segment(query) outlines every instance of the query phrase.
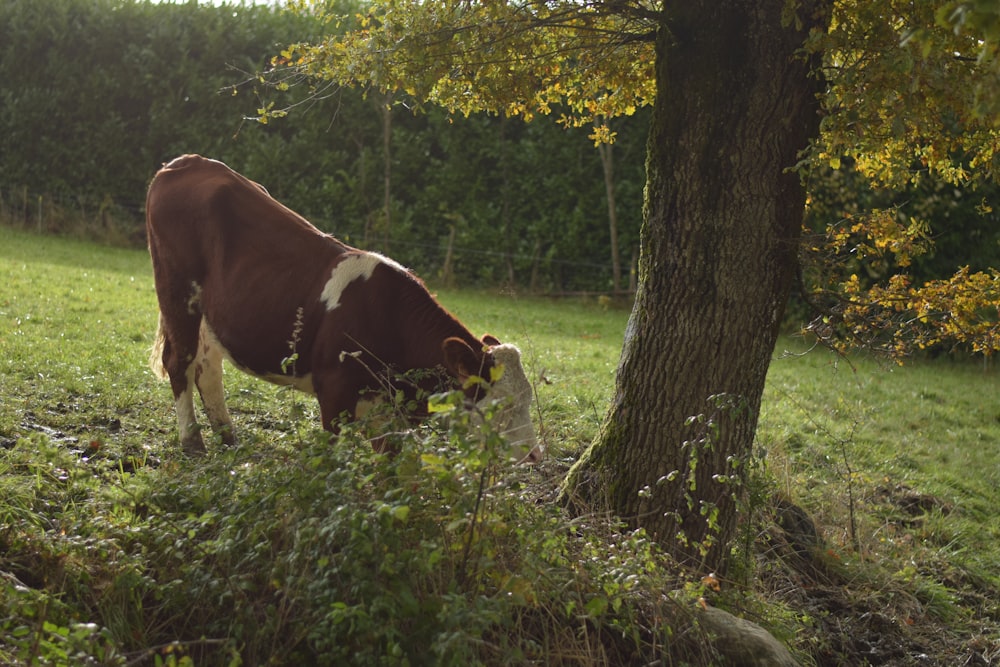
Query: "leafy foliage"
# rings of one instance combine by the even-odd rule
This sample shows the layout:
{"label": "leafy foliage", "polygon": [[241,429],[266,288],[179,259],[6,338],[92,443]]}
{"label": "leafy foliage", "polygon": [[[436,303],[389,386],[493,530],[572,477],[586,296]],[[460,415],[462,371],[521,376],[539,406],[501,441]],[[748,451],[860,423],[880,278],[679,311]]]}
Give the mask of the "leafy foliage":
{"label": "leafy foliage", "polygon": [[421,664],[450,665],[598,659],[616,664],[682,650],[683,642],[671,642],[649,614],[684,621],[679,607],[652,592],[672,585],[667,563],[641,532],[619,535],[608,553],[606,526],[570,524],[555,505],[542,501],[530,476],[499,466],[503,440],[495,431],[472,432],[467,421],[454,418],[396,436],[396,457],[377,454],[357,435],[349,432],[331,443],[327,433],[302,432],[294,449],[261,450],[257,442],[198,463],[176,461],[126,474],[39,437],[0,451],[3,472],[2,568],[9,580],[3,586],[0,654],[11,664],[28,664],[34,654],[56,663],[113,665],[154,658],[173,664]]}
{"label": "leafy foliage", "polygon": [[970,35],[957,35],[935,23],[935,1],[872,3],[861,0],[844,0],[837,3],[833,22],[827,33],[814,33],[807,47],[824,55],[824,75],[830,86],[824,102],[828,112],[824,120],[816,158],[836,164],[846,157],[854,158],[857,170],[877,183],[896,185],[935,174],[953,183],[965,182],[973,170],[993,178],[993,153],[997,143],[990,123],[985,123],[974,111],[973,94],[983,74],[974,61],[978,41]]}
{"label": "leafy foliage", "polygon": [[[965,219],[992,218],[989,200],[996,196],[998,136],[988,97],[992,95],[990,45],[987,3],[874,3],[846,0],[836,4],[835,20],[826,34],[815,33],[807,48],[824,53],[824,73],[830,85],[825,101],[828,111],[816,149],[818,191],[830,178],[824,166],[857,174],[877,188],[899,192],[869,199],[896,199],[918,212],[909,216],[898,207],[861,209],[850,203],[827,219],[826,244],[808,243],[807,253],[813,260],[814,291],[825,296],[827,308],[811,328],[837,347],[864,344],[900,357],[928,347],[957,346],[989,355],[996,351],[1000,326],[997,305],[996,244],[971,248],[966,235],[963,253],[946,252],[952,262],[949,267],[939,259],[930,274],[925,270],[936,238],[948,239],[954,219],[948,208],[934,207],[942,189],[982,190],[976,206]],[[868,191],[868,184],[847,176],[859,191]],[[978,257],[986,260],[973,270],[967,264]]]}
{"label": "leafy foliage", "polygon": [[[900,360],[923,350],[959,349],[989,356],[995,352],[1000,324],[995,268],[1000,260],[1000,238],[996,233],[994,212],[988,202],[997,194],[996,186],[987,183],[970,192],[930,179],[899,191],[868,189],[856,180],[850,167],[826,173],[822,193],[811,205],[807,221],[814,231],[806,233],[802,259],[811,293],[808,298],[820,314],[810,316],[809,330],[840,351],[859,345],[885,353]],[[841,199],[844,182],[854,184],[853,194]]]}
{"label": "leafy foliage", "polygon": [[355,14],[326,17],[342,27],[317,44],[292,46],[275,63],[347,85],[370,82],[382,90],[398,89],[419,100],[428,101],[465,114],[486,109],[527,119],[563,108],[562,121],[577,126],[601,117],[631,115],[637,108],[650,104],[654,98],[652,37],[657,27],[658,11],[653,3],[639,1],[618,3],[530,2],[469,3],[458,0],[428,3],[402,0],[369,3]]}
{"label": "leafy foliage", "polygon": [[198,150],[213,155],[232,156],[232,134],[239,132],[242,114],[239,101],[218,93],[242,71],[257,71],[275,41],[305,29],[305,23],[278,17],[265,7],[202,7],[194,3],[137,3],[124,0],[73,1],[63,2],[6,2],[0,10],[0,70],[6,83],[2,95],[0,168],[6,185],[30,185],[36,192],[97,199],[108,197],[124,205],[139,205],[153,167],[181,152]]}
{"label": "leafy foliage", "polygon": [[[994,0],[979,0],[974,2],[966,1],[945,2],[937,9],[936,16],[939,25],[951,28],[957,36],[976,40],[976,63],[994,76],[1000,71],[1000,16],[1000,5]],[[994,125],[1000,113],[1000,92],[995,85],[991,85],[987,82],[982,82],[975,87],[976,98],[974,110],[977,115],[986,119],[993,119]]]}

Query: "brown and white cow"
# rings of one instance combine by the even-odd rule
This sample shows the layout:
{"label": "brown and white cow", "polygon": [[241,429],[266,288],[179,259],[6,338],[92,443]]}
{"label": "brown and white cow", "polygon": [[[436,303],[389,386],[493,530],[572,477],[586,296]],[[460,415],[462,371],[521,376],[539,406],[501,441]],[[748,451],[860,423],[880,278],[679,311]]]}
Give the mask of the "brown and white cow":
{"label": "brown and white cow", "polygon": [[[391,259],[347,246],[273,199],[262,186],[245,178],[220,162],[187,154],[166,164],[153,178],[147,194],[147,233],[160,311],[159,328],[150,366],[171,383],[182,445],[189,453],[205,450],[194,412],[193,391],[196,386],[210,422],[225,443],[235,443],[231,419],[225,403],[222,376],[223,357],[248,373],[316,395],[324,428],[336,431],[339,420],[360,418],[359,400],[394,383],[399,374],[419,369],[443,369],[454,388],[464,386],[471,400],[502,400],[498,418],[512,447],[533,461],[539,454],[530,417],[531,387],[523,370],[518,349],[488,336],[478,339],[435,300],[419,279]],[[503,372],[484,392],[480,384],[465,382],[471,375],[490,380],[492,367],[503,365]]]}

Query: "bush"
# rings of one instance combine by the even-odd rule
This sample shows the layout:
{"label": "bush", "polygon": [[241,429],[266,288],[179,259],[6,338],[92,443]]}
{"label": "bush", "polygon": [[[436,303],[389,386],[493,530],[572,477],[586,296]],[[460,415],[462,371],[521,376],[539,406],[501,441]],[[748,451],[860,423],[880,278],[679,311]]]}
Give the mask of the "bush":
{"label": "bush", "polygon": [[64,664],[332,665],[603,664],[649,663],[683,649],[670,630],[686,614],[665,592],[677,588],[662,557],[642,532],[623,532],[599,519],[570,521],[552,501],[552,483],[540,482],[536,471],[502,462],[503,439],[488,426],[473,429],[466,418],[453,416],[390,434],[393,456],[375,453],[358,427],[333,438],[326,432],[293,433],[294,446],[260,442],[225,450],[199,461],[175,460],[156,467],[137,465],[134,474],[41,439],[23,440],[0,455],[5,474],[1,570],[8,574],[3,585],[0,661],[7,663]]}

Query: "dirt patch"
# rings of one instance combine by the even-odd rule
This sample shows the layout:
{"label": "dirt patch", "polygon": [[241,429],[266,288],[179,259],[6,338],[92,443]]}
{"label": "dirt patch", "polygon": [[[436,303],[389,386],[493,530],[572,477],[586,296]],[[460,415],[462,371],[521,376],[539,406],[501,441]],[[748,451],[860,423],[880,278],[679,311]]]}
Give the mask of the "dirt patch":
{"label": "dirt patch", "polygon": [[954,510],[951,504],[931,494],[920,492],[904,484],[886,484],[875,488],[874,499],[898,511],[899,517],[894,520],[899,525],[906,527],[912,527],[920,525],[927,514],[937,511],[946,516]]}

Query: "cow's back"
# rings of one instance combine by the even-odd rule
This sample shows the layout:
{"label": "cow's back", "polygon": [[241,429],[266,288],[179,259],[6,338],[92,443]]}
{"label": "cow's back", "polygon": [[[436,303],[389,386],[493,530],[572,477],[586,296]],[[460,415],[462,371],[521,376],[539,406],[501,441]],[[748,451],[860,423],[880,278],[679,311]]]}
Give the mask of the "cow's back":
{"label": "cow's back", "polygon": [[165,165],[155,176],[147,194],[147,233],[161,311],[171,325],[198,313],[236,361],[257,372],[274,372],[287,350],[298,320],[306,317],[307,329],[298,334],[307,348],[319,320],[309,309],[321,310],[320,293],[332,266],[350,249],[272,198],[265,189],[221,163],[195,155],[185,155]]}
{"label": "cow's back", "polygon": [[313,265],[323,257],[342,251],[344,247],[332,238],[322,233],[300,216],[271,197],[264,188],[232,170],[223,163],[194,155],[184,155],[165,165],[152,180],[147,197],[147,232],[155,263],[158,255],[170,254],[165,260],[198,268],[199,278],[207,265],[230,268],[242,264],[282,268],[285,264],[298,268]]}

